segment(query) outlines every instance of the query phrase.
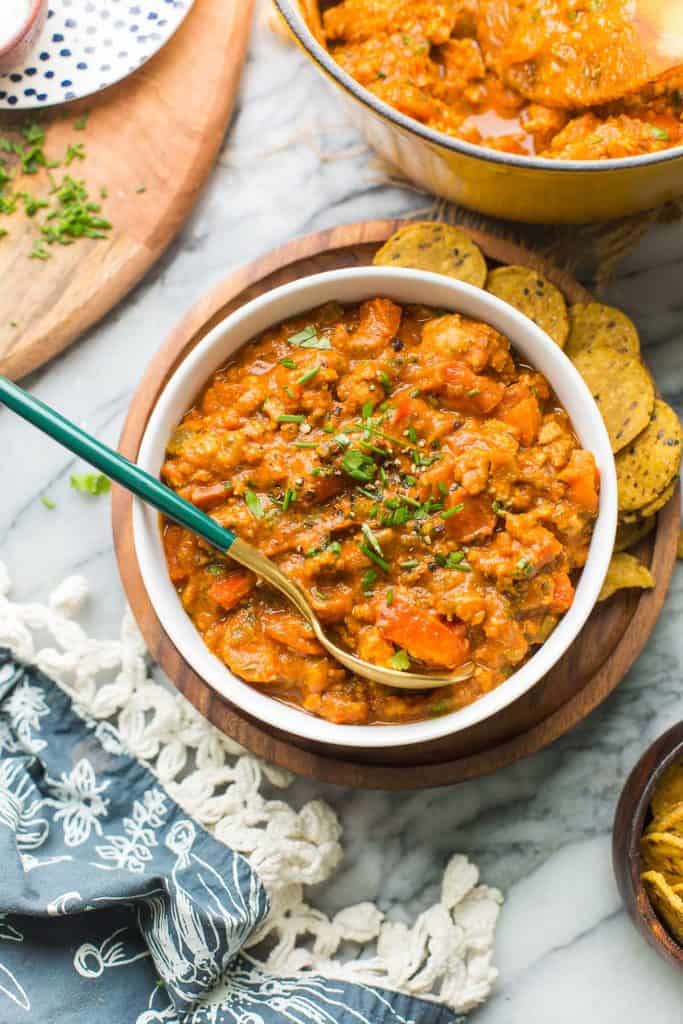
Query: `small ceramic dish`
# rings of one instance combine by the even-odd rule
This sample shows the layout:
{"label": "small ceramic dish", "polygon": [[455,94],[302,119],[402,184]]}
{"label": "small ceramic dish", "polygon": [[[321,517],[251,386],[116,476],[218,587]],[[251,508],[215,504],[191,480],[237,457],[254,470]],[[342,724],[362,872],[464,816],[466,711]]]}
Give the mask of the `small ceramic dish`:
{"label": "small ceramic dish", "polygon": [[134,543],[143,581],[158,618],[187,663],[223,697],[253,717],[300,738],[339,747],[382,748],[421,744],[460,731],[495,714],[526,692],[554,666],[578,634],[596,603],[612,552],[617,516],[617,488],[614,461],[604,424],[586,384],[560,348],[529,319],[489,293],[440,275],[407,269],[362,267],[333,271],[300,279],[264,294],[231,314],[200,342],[170,377],[148,422],[138,456],[140,466],[158,476],[170,434],[213,372],[227,361],[239,347],[269,327],[332,300],[349,304],[377,296],[454,311],[487,322],[505,334],[522,358],[546,377],[571,419],[581,443],[594,454],[601,477],[599,512],[585,567],[578,582],[574,603],[545,643],[519,670],[493,691],[461,710],[427,721],[391,726],[337,725],[276,701],[238,678],[208,650],[180,602],[167,571],[157,513],[135,500],[133,507]]}
{"label": "small ceramic dish", "polygon": [[617,806],[613,831],[613,865],[619,889],[627,912],[639,932],[658,953],[671,963],[683,969],[683,949],[669,933],[655,912],[641,879],[640,841],[650,813],[650,800],[657,781],[670,764],[683,760],[683,722],[679,722],[656,740],[641,757],[626,781]]}
{"label": "small ceramic dish", "polygon": [[0,72],[8,70],[26,58],[35,44],[41,32],[47,16],[48,8],[48,0],[31,0],[27,17],[22,24],[18,25],[17,30],[8,38],[0,38]]}

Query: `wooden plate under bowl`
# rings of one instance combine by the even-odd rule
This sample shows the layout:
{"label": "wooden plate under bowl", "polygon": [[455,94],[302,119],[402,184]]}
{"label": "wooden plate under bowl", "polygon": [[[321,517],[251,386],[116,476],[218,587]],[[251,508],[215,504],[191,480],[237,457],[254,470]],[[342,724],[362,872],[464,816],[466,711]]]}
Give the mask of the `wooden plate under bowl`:
{"label": "wooden plate under bowl", "polygon": [[[494,716],[467,729],[424,745],[368,751],[345,747],[327,747],[288,735],[250,717],[221,698],[185,661],[159,623],[142,582],[133,543],[130,495],[115,487],[113,499],[113,529],[120,572],[130,604],[151,653],[177,687],[215,726],[256,754],[297,773],[339,784],[371,788],[406,789],[448,784],[488,774],[546,746],[583,719],[608,696],[639,655],[652,630],[663,603],[675,561],[679,526],[679,490],[659,514],[656,530],[640,544],[639,553],[651,567],[657,586],[649,591],[626,591],[596,608],[581,633],[555,668],[526,694]],[[404,222],[387,219],[344,226],[301,238],[232,273],[192,309],[152,360],[133,399],[120,441],[120,452],[135,461],[147,420],[169,376],[193,347],[229,313],[275,286],[318,272],[370,263],[377,247]],[[572,278],[528,251],[493,236],[471,230],[470,234],[492,263],[526,264],[542,272],[561,289],[570,303],[591,301],[591,295]]]}

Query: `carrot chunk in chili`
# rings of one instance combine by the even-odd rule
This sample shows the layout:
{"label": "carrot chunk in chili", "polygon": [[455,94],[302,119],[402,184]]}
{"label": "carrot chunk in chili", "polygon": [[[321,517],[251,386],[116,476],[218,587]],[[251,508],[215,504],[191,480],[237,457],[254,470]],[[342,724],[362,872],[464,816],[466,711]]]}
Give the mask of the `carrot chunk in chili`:
{"label": "carrot chunk in chili", "polygon": [[263,332],[214,374],[173,433],[161,473],[166,482],[272,559],[307,592],[311,605],[333,640],[372,663],[446,676],[465,661],[473,661],[472,678],[431,691],[394,690],[352,676],[321,649],[307,623],[280,597],[243,570],[231,568],[196,537],[171,522],[164,525],[164,544],[170,575],[184,607],[210,649],[240,678],[276,698],[341,725],[416,721],[465,706],[500,684],[542,643],[572,603],[576,578],[585,561],[598,506],[599,480],[592,454],[581,449],[568,418],[543,378],[517,362],[508,340],[488,324],[418,306],[404,306],[381,296],[355,306],[330,303]]}

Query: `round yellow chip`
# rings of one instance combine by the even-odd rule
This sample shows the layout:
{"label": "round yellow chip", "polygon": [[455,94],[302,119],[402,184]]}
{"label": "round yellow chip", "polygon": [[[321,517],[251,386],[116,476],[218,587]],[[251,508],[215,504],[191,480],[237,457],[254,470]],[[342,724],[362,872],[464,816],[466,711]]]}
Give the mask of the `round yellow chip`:
{"label": "round yellow chip", "polygon": [[683,435],[677,415],[664,401],[656,400],[652,417],[646,428],[616,457],[616,464],[619,495],[619,510],[624,513],[642,510],[644,515],[646,508],[653,508],[659,498],[665,495],[672,482],[679,473]]}
{"label": "round yellow chip", "polygon": [[569,309],[570,330],[565,349],[571,359],[584,350],[606,345],[624,354],[638,355],[640,351],[640,342],[638,332],[632,321],[618,309],[598,303],[574,304]]}
{"label": "round yellow chip", "polygon": [[563,349],[569,332],[569,322],[566,303],[564,297],[558,288],[542,275],[524,266],[509,265],[500,267],[492,271],[487,278],[486,287],[488,291],[514,307],[531,319],[540,327]]}
{"label": "round yellow chip", "polygon": [[654,406],[654,386],[650,375],[638,356],[623,354],[606,344],[598,347],[582,349],[572,360],[586,382],[598,406],[606,426],[614,453],[618,452],[627,445],[648,426]]}
{"label": "round yellow chip", "polygon": [[614,548],[614,552],[621,552],[633,546],[651,532],[655,523],[654,517],[641,519],[639,516],[635,522],[625,521],[620,520],[617,530]]}
{"label": "round yellow chip", "polygon": [[673,495],[676,488],[677,478],[675,478],[654,500],[642,508],[634,512],[625,512],[620,516],[622,523],[634,525],[644,520],[653,519],[657,512],[667,504]]}
{"label": "round yellow chip", "polygon": [[393,234],[375,255],[373,261],[375,265],[393,267],[409,267],[438,273],[464,281],[478,287],[483,287],[487,274],[487,266],[482,252],[463,230],[455,226],[434,222],[416,222],[407,225]]}
{"label": "round yellow chip", "polygon": [[623,552],[613,554],[608,569],[605,579],[597,601],[607,600],[619,590],[633,588],[649,589],[654,587],[654,580],[649,569],[633,555]]}

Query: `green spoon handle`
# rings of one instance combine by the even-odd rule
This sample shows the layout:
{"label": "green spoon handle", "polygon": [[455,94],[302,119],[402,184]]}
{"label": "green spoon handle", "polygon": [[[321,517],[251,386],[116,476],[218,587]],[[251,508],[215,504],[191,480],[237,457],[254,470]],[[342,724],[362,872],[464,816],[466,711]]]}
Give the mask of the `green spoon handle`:
{"label": "green spoon handle", "polygon": [[12,411],[35,426],[63,446],[177,523],[200,535],[213,546],[226,553],[236,540],[236,535],[216,522],[155,478],[112,449],[105,445],[54,410],[4,377],[0,375],[0,401]]}

